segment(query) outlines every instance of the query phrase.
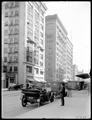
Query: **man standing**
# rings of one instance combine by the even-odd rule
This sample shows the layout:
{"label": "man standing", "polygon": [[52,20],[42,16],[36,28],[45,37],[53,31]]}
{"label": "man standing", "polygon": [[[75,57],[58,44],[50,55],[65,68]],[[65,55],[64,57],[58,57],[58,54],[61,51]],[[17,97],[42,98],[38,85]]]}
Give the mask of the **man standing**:
{"label": "man standing", "polygon": [[64,101],[65,91],[65,87],[63,82],[60,87],[60,94],[61,102],[61,106],[64,106]]}

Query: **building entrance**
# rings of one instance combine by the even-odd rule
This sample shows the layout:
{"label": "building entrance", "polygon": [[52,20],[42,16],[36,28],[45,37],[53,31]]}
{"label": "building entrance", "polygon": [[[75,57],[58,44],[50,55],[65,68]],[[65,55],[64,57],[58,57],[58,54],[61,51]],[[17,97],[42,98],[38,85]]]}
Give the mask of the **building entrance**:
{"label": "building entrance", "polygon": [[6,77],[6,87],[7,89],[9,84],[8,83],[8,77]]}

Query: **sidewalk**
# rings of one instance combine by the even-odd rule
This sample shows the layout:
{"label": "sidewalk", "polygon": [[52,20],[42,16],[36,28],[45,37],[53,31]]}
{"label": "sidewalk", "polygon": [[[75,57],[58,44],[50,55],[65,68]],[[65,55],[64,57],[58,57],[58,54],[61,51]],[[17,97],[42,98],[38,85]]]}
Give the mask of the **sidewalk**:
{"label": "sidewalk", "polygon": [[55,102],[51,103],[48,104],[37,108],[26,113],[19,116],[16,116],[16,118],[90,118],[91,114],[90,105],[91,107],[90,101],[90,97],[86,94],[84,95],[80,93],[80,95],[75,97],[76,96],[72,97],[65,97],[65,106],[60,106],[60,99],[55,100]]}
{"label": "sidewalk", "polygon": [[17,95],[21,93],[21,90],[9,91],[7,89],[3,89],[5,90],[2,90],[2,95],[9,96],[13,95]]}

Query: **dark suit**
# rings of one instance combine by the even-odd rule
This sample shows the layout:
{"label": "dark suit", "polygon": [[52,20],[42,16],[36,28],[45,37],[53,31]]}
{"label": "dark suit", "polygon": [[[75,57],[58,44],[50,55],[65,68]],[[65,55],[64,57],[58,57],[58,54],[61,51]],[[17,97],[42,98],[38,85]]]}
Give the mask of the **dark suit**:
{"label": "dark suit", "polygon": [[60,95],[61,101],[61,105],[64,106],[64,101],[65,91],[65,87],[63,85],[60,89]]}

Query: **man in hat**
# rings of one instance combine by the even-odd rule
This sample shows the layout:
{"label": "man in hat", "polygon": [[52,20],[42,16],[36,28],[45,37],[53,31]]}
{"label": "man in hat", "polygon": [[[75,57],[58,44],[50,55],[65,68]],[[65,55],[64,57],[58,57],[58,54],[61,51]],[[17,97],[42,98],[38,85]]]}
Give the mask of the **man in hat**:
{"label": "man in hat", "polygon": [[65,87],[63,82],[60,87],[60,94],[61,102],[61,106],[64,106],[64,101],[65,91]]}

